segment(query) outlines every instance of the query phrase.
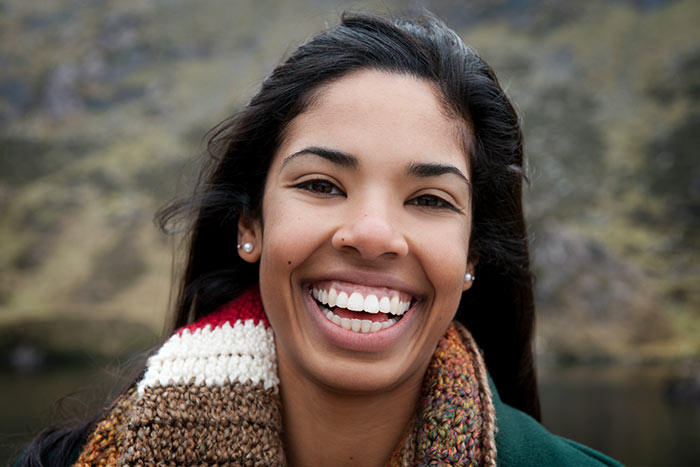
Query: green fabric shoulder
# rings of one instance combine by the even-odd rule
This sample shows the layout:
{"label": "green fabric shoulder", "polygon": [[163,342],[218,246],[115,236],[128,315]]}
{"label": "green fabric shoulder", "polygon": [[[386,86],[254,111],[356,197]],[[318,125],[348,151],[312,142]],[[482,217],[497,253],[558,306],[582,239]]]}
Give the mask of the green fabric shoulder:
{"label": "green fabric shoulder", "polygon": [[496,434],[497,456],[497,464],[504,467],[513,466],[620,466],[620,463],[599,452],[580,444],[553,434],[548,431],[538,422],[528,415],[502,402],[490,377],[489,382],[492,390],[498,430]]}

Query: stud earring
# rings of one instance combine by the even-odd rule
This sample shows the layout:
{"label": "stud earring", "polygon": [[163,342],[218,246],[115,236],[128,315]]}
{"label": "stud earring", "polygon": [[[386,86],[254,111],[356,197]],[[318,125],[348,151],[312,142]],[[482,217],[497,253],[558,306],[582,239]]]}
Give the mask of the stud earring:
{"label": "stud earring", "polygon": [[468,282],[473,281],[475,280],[475,276],[469,273],[466,273],[464,277],[465,281]]}
{"label": "stud earring", "polygon": [[250,242],[245,242],[241,247],[241,244],[237,244],[237,249],[241,249],[242,246],[243,251],[247,253],[251,253],[253,251],[254,247],[254,245]]}

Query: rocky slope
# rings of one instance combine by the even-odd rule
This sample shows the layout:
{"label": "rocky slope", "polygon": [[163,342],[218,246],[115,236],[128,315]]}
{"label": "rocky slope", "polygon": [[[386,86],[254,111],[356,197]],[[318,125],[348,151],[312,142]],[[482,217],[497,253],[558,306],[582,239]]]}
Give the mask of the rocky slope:
{"label": "rocky slope", "polygon": [[[0,280],[0,325],[8,328],[33,319],[103,320],[116,318],[142,324],[160,333],[168,302],[172,251],[179,247],[156,231],[150,220],[156,208],[191,186],[204,133],[253,93],[260,80],[292,45],[335,19],[347,6],[382,12],[388,7],[323,1],[291,2],[161,1],[67,0],[45,3],[10,0],[0,5]],[[697,356],[700,351],[700,276],[699,245],[700,207],[699,108],[700,88],[700,3],[693,1],[491,2],[434,0],[408,4],[432,9],[452,26],[493,65],[523,114],[531,184],[526,194],[536,272],[539,319],[538,345],[543,356],[568,361],[620,358],[635,362]]]}

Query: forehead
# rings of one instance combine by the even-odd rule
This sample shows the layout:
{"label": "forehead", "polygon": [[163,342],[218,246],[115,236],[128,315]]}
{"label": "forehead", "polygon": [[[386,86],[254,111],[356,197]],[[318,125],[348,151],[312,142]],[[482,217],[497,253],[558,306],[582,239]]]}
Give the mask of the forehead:
{"label": "forehead", "polygon": [[325,145],[361,156],[365,154],[394,156],[401,155],[406,158],[420,160],[438,158],[433,162],[449,162],[467,171],[468,167],[464,141],[467,131],[465,123],[449,114],[435,85],[426,80],[407,75],[375,70],[362,70],[343,77],[320,88],[313,97],[309,106],[305,111],[292,120],[288,127],[279,152],[288,153],[310,145]]}

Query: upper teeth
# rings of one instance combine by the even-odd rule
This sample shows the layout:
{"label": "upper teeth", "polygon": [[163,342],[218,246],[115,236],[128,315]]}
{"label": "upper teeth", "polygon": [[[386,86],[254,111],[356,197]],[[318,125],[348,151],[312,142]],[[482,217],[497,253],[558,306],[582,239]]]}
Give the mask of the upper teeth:
{"label": "upper teeth", "polygon": [[335,307],[346,308],[352,311],[363,311],[369,313],[375,313],[379,312],[396,315],[402,315],[410,308],[410,301],[401,301],[397,295],[391,298],[384,296],[380,299],[374,294],[370,294],[364,297],[358,292],[354,292],[349,295],[343,291],[339,293],[332,287],[329,291],[313,288],[312,293],[313,297],[320,302],[331,307]]}

